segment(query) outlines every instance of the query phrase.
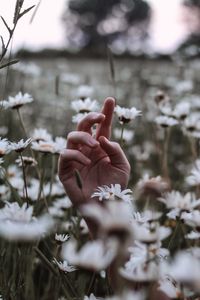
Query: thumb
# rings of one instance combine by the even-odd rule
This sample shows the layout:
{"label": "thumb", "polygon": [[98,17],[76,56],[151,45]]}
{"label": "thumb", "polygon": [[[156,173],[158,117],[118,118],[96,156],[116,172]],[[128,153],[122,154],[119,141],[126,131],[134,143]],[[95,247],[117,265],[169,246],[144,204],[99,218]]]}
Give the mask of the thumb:
{"label": "thumb", "polygon": [[128,161],[122,149],[118,143],[114,142],[110,142],[106,137],[102,136],[98,140],[102,148],[106,153],[110,159],[112,165],[117,167],[127,172],[128,174],[130,171],[130,166]]}

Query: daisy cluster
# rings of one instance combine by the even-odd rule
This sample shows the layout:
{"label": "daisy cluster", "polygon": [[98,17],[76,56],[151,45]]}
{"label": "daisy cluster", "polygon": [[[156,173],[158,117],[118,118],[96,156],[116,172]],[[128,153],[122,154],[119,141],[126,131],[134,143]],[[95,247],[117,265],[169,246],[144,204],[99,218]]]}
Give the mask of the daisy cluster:
{"label": "daisy cluster", "polygon": [[[57,164],[60,154],[66,147],[67,142],[66,137],[56,136],[39,123],[37,128],[22,123],[31,115],[27,107],[35,106],[32,95],[20,92],[0,102],[1,114],[11,114],[19,129],[15,139],[6,124],[1,124],[0,131],[0,261],[1,268],[0,293],[2,299],[43,299],[118,300],[177,299],[198,300],[200,296],[200,170],[199,144],[200,132],[199,96],[192,94],[193,82],[188,79],[178,80],[167,75],[163,84],[160,76],[151,74],[146,68],[140,72],[141,81],[148,83],[151,88],[144,102],[130,101],[131,105],[126,105],[118,98],[114,114],[112,140],[116,140],[124,150],[132,167],[129,188],[123,189],[117,182],[110,185],[97,186],[88,200],[78,211],[72,204],[57,176]],[[89,113],[99,111],[101,106],[99,95],[91,85],[80,84],[85,82],[79,74],[62,72],[57,81],[61,88],[57,90],[58,98],[62,92],[63,86],[71,87],[70,102],[67,108],[69,128],[65,129],[64,136]],[[35,80],[43,71],[34,64],[25,65],[21,64],[13,70]],[[119,84],[132,80],[132,73],[122,69],[119,75]],[[96,230],[96,235],[91,237],[89,228],[92,224]],[[165,86],[167,91],[155,90],[155,86]],[[126,93],[119,89],[120,99],[125,99]],[[46,107],[47,116],[53,108]],[[58,107],[63,111],[63,106],[57,102]],[[173,90],[173,98],[168,92]],[[95,136],[95,125],[92,134]]]}

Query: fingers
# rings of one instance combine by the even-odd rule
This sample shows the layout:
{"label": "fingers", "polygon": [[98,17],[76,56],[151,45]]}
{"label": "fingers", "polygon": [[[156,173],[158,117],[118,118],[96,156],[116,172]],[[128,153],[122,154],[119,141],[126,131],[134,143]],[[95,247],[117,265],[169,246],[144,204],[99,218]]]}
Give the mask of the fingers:
{"label": "fingers", "polygon": [[70,163],[75,161],[76,162],[80,163],[84,165],[88,165],[91,163],[90,159],[85,156],[84,154],[77,150],[65,149],[65,151],[64,149],[60,155],[59,160],[59,174],[61,174],[66,171],[66,169]]}
{"label": "fingers", "polygon": [[93,125],[97,123],[101,123],[105,118],[104,114],[95,112],[90,112],[92,113],[87,114],[79,123],[77,127],[78,132],[79,131],[83,131],[86,132],[90,134],[92,133],[91,129]]}
{"label": "fingers", "polygon": [[102,111],[102,115],[103,113],[105,115],[105,119],[101,122],[97,128],[96,137],[97,140],[100,136],[105,136],[106,138],[110,138],[111,133],[111,129],[113,114],[115,106],[115,99],[111,97],[109,97],[105,99],[104,104]]}
{"label": "fingers", "polygon": [[119,144],[115,142],[111,142],[106,138],[103,136],[102,135],[99,139],[100,144],[103,149],[107,154],[109,158],[112,165],[120,168],[124,170],[128,173],[130,172],[130,165],[124,153]]}
{"label": "fingers", "polygon": [[68,133],[67,142],[67,148],[70,149],[78,149],[78,147],[81,143],[81,145],[85,145],[92,148],[98,146],[99,144],[98,140],[97,142],[89,133],[86,132],[75,131]]}

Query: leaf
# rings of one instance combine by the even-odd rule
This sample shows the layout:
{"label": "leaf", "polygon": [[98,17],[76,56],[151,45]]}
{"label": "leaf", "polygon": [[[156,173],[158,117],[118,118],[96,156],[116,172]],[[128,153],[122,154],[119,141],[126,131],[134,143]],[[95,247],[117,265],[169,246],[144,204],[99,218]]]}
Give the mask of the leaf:
{"label": "leaf", "polygon": [[0,69],[4,68],[11,65],[18,63],[20,61],[18,59],[14,59],[14,60],[8,62],[4,64],[0,65]]}
{"label": "leaf", "polygon": [[29,12],[29,11],[35,7],[35,5],[32,6],[26,9],[21,13],[18,15],[18,20],[24,15]]}
{"label": "leaf", "polygon": [[74,172],[74,173],[77,185],[80,189],[82,189],[83,185],[80,173],[79,172],[76,168]]}
{"label": "leaf", "polygon": [[3,17],[1,15],[1,18],[3,22],[10,34],[11,34],[12,31],[9,27],[7,23]]}

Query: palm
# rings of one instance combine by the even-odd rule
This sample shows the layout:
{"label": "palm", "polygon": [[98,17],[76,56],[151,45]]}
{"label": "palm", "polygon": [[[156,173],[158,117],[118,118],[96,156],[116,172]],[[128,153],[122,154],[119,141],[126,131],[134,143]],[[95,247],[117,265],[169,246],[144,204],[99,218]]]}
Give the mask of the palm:
{"label": "palm", "polygon": [[[88,149],[88,147],[83,147],[81,152],[91,159],[91,164],[88,166],[83,166],[82,164],[75,162],[72,163],[69,169],[63,182],[69,197],[75,204],[81,204],[90,201],[92,194],[98,186],[107,185],[118,183],[125,188],[127,184],[129,176],[129,167],[128,163],[122,161],[119,167],[119,164],[113,165],[110,160],[110,158],[102,148],[99,146],[94,149]],[[82,189],[78,185],[77,180],[75,177],[74,170],[77,170],[80,176],[82,183]]]}

